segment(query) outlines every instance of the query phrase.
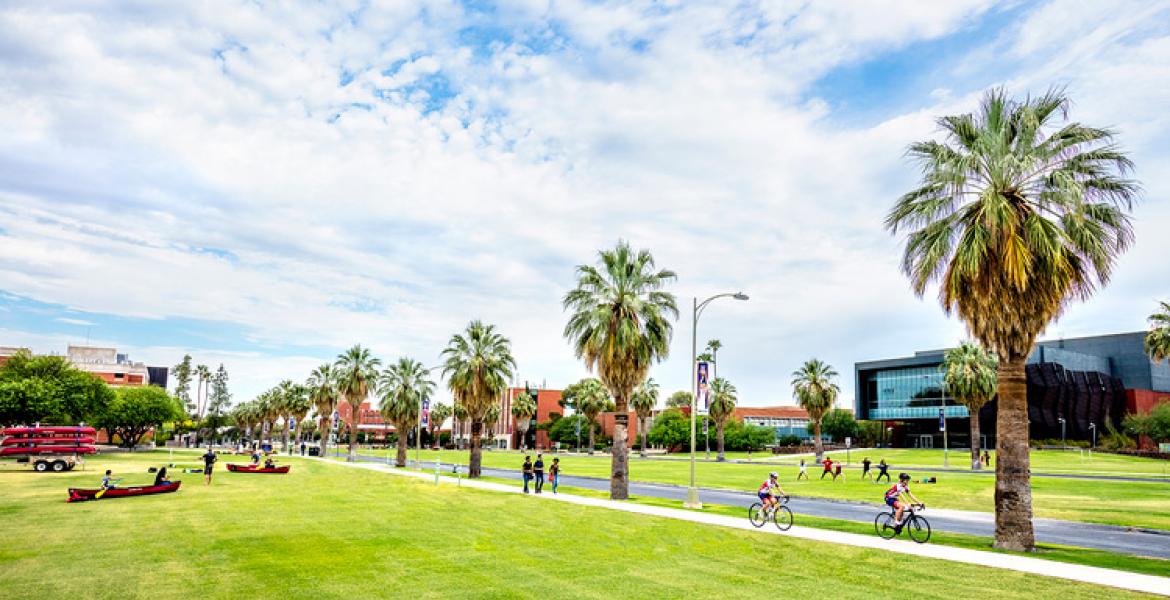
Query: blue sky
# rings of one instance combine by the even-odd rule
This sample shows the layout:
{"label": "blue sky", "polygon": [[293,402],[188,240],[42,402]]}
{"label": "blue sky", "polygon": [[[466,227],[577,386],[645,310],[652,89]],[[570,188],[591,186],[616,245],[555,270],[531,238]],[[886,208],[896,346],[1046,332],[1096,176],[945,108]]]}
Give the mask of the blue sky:
{"label": "blue sky", "polygon": [[[791,403],[788,373],[812,355],[837,366],[847,403],[853,396],[852,363],[952,344],[965,337],[962,324],[943,315],[933,295],[916,299],[898,270],[899,244],[880,225],[885,212],[916,175],[902,157],[907,143],[935,136],[934,118],[972,110],[988,87],[1003,86],[1018,96],[1065,85],[1074,101],[1072,119],[1117,128],[1146,192],[1135,212],[1137,244],[1121,261],[1113,283],[1049,328],[1050,337],[1137,330],[1170,286],[1161,234],[1170,222],[1169,185],[1170,2],[991,2],[966,0],[942,3],[400,2],[386,6],[354,1],[291,7],[261,3],[9,3],[0,8],[0,278],[0,343],[59,353],[70,343],[108,343],[152,364],[173,365],[187,352],[201,362],[228,366],[236,399],[245,400],[283,378],[304,379],[313,367],[359,341],[387,360],[407,354],[432,365],[449,336],[475,317],[493,322],[514,341],[519,379],[561,387],[587,374],[562,338],[561,298],[573,281],[573,269],[620,238],[651,249],[661,264],[680,273],[674,291],[686,306],[692,297],[744,289],[752,301],[714,304],[704,315],[698,337],[722,339],[720,374],[734,380],[746,405]],[[687,386],[690,329],[686,315],[677,324],[670,358],[651,373],[667,392]]]}

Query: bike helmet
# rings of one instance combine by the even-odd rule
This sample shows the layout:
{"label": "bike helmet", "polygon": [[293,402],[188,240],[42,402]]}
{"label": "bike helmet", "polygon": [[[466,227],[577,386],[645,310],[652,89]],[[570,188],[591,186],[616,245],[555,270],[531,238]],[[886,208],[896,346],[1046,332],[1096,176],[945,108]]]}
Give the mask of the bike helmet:
{"label": "bike helmet", "polygon": [[776,472],[770,472],[769,476],[772,478],[776,478],[778,477],[778,473]]}
{"label": "bike helmet", "polygon": [[906,473],[901,473],[899,476],[899,480],[902,481],[908,481],[912,478]]}

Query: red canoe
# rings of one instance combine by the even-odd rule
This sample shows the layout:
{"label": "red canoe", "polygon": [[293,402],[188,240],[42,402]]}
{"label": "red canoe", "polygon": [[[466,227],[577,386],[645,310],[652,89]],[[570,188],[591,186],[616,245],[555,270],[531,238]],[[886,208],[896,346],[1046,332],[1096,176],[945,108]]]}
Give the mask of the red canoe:
{"label": "red canoe", "polygon": [[289,465],[280,466],[269,468],[260,467],[252,465],[245,465],[228,463],[227,466],[228,471],[244,473],[288,473],[290,469]]}
{"label": "red canoe", "polygon": [[0,442],[0,446],[13,446],[21,444],[37,444],[60,445],[79,444],[86,445],[93,444],[96,440],[92,437],[35,437],[31,438],[9,437]]}
{"label": "red canoe", "polygon": [[116,487],[108,490],[99,498],[95,498],[100,489],[87,489],[69,488],[69,497],[68,502],[74,502],[117,497],[124,497],[168,493],[178,491],[182,481],[175,481],[168,484],[140,486]]}
{"label": "red canoe", "polygon": [[55,426],[53,427],[13,427],[0,430],[0,435],[26,435],[30,434],[43,435],[62,435],[66,434],[85,435],[92,435],[96,434],[96,430],[92,427],[70,426]]}
{"label": "red canoe", "polygon": [[46,455],[52,455],[63,454],[67,455],[78,454],[96,454],[97,448],[90,446],[40,446],[36,447],[6,447],[0,448],[0,456]]}

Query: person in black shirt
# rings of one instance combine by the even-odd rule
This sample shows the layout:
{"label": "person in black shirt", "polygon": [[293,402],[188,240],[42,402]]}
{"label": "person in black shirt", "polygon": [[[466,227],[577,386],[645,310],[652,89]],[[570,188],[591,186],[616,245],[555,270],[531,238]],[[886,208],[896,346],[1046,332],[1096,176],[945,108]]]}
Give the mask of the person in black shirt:
{"label": "person in black shirt", "polygon": [[861,477],[863,479],[867,477],[873,482],[873,476],[871,472],[871,461],[866,456],[862,462],[863,468],[863,473]]}
{"label": "person in black shirt", "polygon": [[883,476],[887,479],[887,482],[890,482],[890,477],[888,472],[889,466],[884,459],[881,459],[878,465],[879,473],[875,481],[875,482],[879,482]]}
{"label": "person in black shirt", "polygon": [[523,485],[524,483],[523,491],[525,494],[529,494],[529,482],[533,476],[533,464],[530,456],[526,456],[522,468]]}
{"label": "person in black shirt", "polygon": [[217,461],[217,456],[209,445],[207,452],[202,457],[205,465],[204,469],[205,477],[205,485],[209,485],[211,482],[214,463]]}
{"label": "person in black shirt", "polygon": [[538,453],[537,458],[534,464],[535,490],[535,494],[541,494],[544,482],[544,462],[542,458],[542,454]]}
{"label": "person in black shirt", "polygon": [[154,483],[155,486],[165,485],[171,483],[167,475],[167,467],[164,466],[160,468],[156,474],[156,477]]}
{"label": "person in black shirt", "polygon": [[550,476],[550,482],[552,486],[553,493],[556,494],[559,482],[560,467],[559,462],[559,458],[554,458],[549,470]]}

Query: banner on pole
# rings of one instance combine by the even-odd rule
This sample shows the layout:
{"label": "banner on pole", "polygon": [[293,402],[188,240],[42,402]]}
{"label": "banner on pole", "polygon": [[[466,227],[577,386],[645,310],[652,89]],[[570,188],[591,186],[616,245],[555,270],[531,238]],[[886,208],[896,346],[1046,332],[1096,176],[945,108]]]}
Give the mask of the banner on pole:
{"label": "banner on pole", "polygon": [[939,411],[939,431],[941,432],[946,431],[946,423],[945,418],[944,409],[940,408]]}
{"label": "banner on pole", "polygon": [[289,417],[288,422],[288,429],[291,430],[295,430],[297,421],[295,417]]}
{"label": "banner on pole", "polygon": [[709,411],[710,397],[710,381],[711,363],[704,361],[698,361],[696,367],[697,380],[696,383],[697,394],[696,399],[696,405],[700,414],[705,414]]}
{"label": "banner on pole", "polygon": [[[424,429],[429,427],[429,410],[424,409],[421,418],[421,425]],[[424,408],[426,405],[424,402]]]}

